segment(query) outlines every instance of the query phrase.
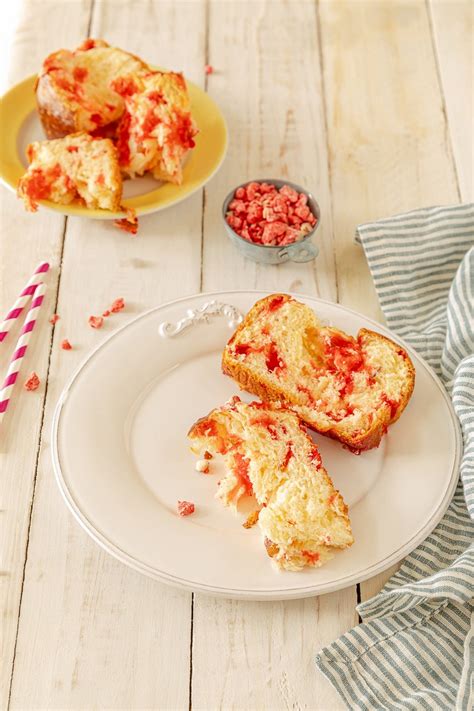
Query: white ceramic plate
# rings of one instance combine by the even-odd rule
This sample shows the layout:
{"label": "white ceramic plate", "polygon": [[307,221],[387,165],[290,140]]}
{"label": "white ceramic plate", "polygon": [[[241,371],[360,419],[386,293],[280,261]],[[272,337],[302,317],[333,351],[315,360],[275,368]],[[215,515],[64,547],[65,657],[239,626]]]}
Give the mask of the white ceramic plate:
{"label": "white ceramic plate", "polygon": [[[403,416],[389,431],[379,448],[355,457],[336,442],[315,434],[326,467],[348,504],[356,543],[321,568],[295,573],[276,571],[266,553],[257,527],[246,531],[241,525],[245,517],[225,509],[214,497],[221,467],[214,459],[215,475],[199,475],[194,468],[195,459],[188,449],[186,434],[193,422],[239,390],[220,370],[220,354],[233,329],[225,314],[210,316],[207,323],[190,315],[209,301],[230,304],[244,314],[264,292],[225,292],[186,298],[155,308],[120,329],[90,355],[74,376],[58,401],[53,424],[53,460],[59,486],[70,509],[87,532],[107,551],[136,570],[173,585],[228,597],[259,600],[298,598],[337,590],[375,575],[405,556],[430,533],[445,512],[456,485],[460,444],[458,425],[447,395],[431,369],[409,348],[416,370],[415,392]],[[363,326],[391,335],[384,327],[348,309],[314,298],[297,296],[315,309],[320,318],[354,335]],[[196,514],[182,519],[176,513],[177,499],[192,500],[196,505]],[[175,324],[184,318],[189,325],[173,336],[163,337],[163,322]]]}

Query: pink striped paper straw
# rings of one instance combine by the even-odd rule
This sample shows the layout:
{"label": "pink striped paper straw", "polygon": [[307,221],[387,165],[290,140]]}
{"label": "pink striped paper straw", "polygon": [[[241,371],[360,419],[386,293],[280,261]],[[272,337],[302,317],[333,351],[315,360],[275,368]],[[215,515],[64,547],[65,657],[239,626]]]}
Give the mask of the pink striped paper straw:
{"label": "pink striped paper straw", "polygon": [[4,340],[11,327],[22,311],[35,291],[38,285],[41,281],[42,275],[48,271],[50,266],[48,262],[41,262],[36,269],[33,274],[4,320],[0,327],[0,343]]}
{"label": "pink striped paper straw", "polygon": [[46,289],[46,285],[42,282],[37,285],[25,322],[23,326],[8,368],[7,374],[2,386],[0,393],[0,422],[2,421],[10,401],[12,392],[18,376],[25,353],[35,326],[39,311],[43,302]]}

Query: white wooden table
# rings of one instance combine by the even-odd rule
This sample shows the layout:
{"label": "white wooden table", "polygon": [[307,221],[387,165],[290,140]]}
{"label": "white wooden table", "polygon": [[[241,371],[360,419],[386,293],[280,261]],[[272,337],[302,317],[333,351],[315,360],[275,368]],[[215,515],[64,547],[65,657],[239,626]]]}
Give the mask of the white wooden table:
{"label": "white wooden table", "polygon": [[[316,651],[358,622],[355,605],[378,591],[389,573],[340,592],[302,601],[263,604],[221,600],[175,590],[136,574],[101,551],[78,526],[62,502],[53,477],[50,453],[50,430],[53,408],[65,381],[89,351],[115,328],[145,309],[185,294],[231,288],[254,288],[309,293],[340,302],[377,319],[381,316],[362,251],[352,241],[357,223],[427,205],[455,203],[472,199],[472,3],[449,0],[279,2],[110,0],[32,0],[26,3],[12,46],[10,84],[36,71],[45,55],[61,46],[73,48],[86,36],[102,37],[159,65],[177,69],[209,91],[223,109],[230,129],[230,148],[223,168],[205,189],[177,207],[142,219],[136,240],[105,223],[63,217],[44,211],[28,215],[13,194],[0,190],[1,312],[5,312],[35,264],[44,258],[52,263],[47,306],[24,371],[37,370],[43,382],[36,394],[18,389],[1,434],[1,575],[3,616],[0,708],[18,709],[342,709],[341,700],[313,665]],[[311,188],[321,204],[320,256],[313,264],[266,267],[244,261],[224,237],[219,210],[224,196],[234,185],[249,178],[283,176]],[[98,332],[87,327],[86,318],[118,296],[125,297],[128,309]],[[54,332],[45,319],[54,311],[62,316]],[[58,344],[67,336],[75,346],[72,352],[62,351]],[[215,73],[205,78],[204,64],[213,64]],[[0,365],[5,368],[7,348],[2,348]]]}

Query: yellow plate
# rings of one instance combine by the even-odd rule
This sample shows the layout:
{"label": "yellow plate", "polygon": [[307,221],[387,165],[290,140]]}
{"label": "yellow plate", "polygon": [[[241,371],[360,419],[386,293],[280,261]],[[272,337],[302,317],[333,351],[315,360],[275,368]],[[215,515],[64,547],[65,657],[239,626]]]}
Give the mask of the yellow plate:
{"label": "yellow plate", "polygon": [[[134,209],[138,215],[144,214],[164,209],[186,198],[205,184],[218,170],[225,156],[227,148],[227,129],[224,117],[215,102],[199,87],[188,82],[192,113],[199,129],[195,147],[191,153],[184,167],[183,183],[179,185],[153,182],[157,187],[150,189],[143,194],[125,198],[122,203],[125,207]],[[36,74],[11,88],[0,100],[0,180],[7,187],[16,192],[18,181],[25,171],[27,162],[21,153],[22,135],[25,131],[24,127],[34,121],[40,126],[36,110],[34,87]],[[76,203],[61,205],[45,200],[38,202],[45,207],[65,214],[100,219],[113,219],[124,217],[124,212],[115,213],[105,210],[88,208]],[[39,129],[33,140],[41,140]],[[127,186],[138,181],[124,181]],[[146,178],[148,184],[152,183],[150,178]]]}

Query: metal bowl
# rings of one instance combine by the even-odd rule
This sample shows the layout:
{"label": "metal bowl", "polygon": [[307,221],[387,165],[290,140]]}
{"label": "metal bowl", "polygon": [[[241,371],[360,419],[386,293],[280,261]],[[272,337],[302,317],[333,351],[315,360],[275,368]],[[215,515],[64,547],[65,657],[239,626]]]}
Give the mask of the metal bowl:
{"label": "metal bowl", "polygon": [[[319,249],[311,240],[320,223],[320,208],[312,194],[300,186],[284,179],[261,179],[249,180],[237,186],[228,194],[223,203],[222,212],[225,227],[230,240],[244,256],[254,261],[267,264],[279,264],[290,260],[296,262],[308,262],[314,259],[319,253]],[[307,196],[307,204],[317,221],[313,229],[301,239],[291,244],[283,246],[276,246],[257,244],[247,240],[236,233],[226,220],[229,204],[234,198],[236,191],[241,187],[247,186],[251,182],[265,182],[273,185],[278,189],[286,185]]]}

